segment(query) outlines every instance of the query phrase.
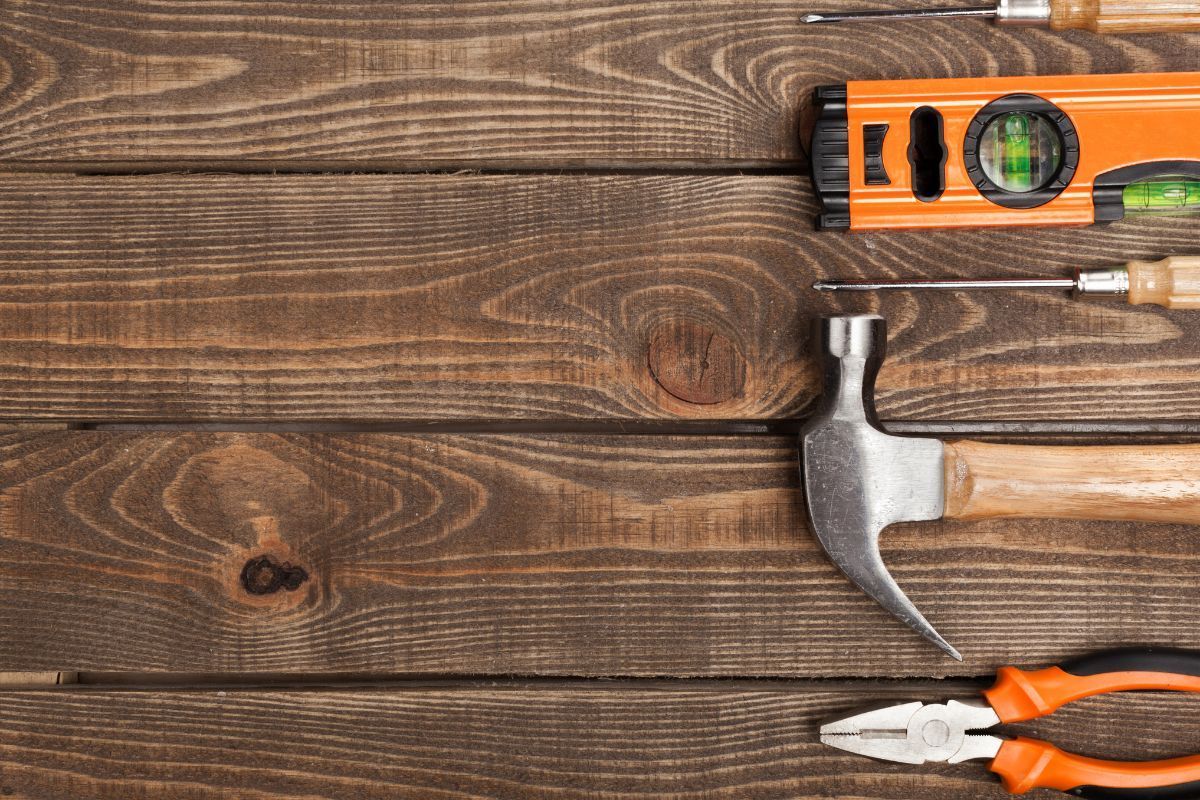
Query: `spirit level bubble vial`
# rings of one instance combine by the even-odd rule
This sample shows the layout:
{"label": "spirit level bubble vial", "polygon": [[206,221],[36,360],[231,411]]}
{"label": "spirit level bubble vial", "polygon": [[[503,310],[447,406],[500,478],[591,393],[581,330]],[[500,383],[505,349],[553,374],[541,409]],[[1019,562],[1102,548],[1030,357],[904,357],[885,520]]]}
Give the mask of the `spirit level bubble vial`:
{"label": "spirit level bubble vial", "polygon": [[818,227],[856,231],[990,226],[1081,225],[1120,219],[1127,213],[1200,212],[1200,73],[1071,76],[852,82],[815,90],[816,118],[810,150],[814,183],[823,205]]}

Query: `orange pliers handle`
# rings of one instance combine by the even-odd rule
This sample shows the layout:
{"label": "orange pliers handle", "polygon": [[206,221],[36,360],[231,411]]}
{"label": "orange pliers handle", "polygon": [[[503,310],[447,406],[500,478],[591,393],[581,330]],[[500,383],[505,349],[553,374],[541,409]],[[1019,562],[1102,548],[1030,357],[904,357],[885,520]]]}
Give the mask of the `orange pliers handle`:
{"label": "orange pliers handle", "polygon": [[[1027,672],[1009,666],[999,669],[995,685],[983,693],[1004,724],[1046,716],[1063,705],[1084,697],[1129,690],[1156,690],[1200,692],[1200,652],[1147,648],[1111,651],[1090,656],[1057,667]],[[1000,775],[1008,791],[1019,794],[1037,787],[1055,789],[1095,800],[1114,798],[1157,800],[1200,798],[1200,755],[1166,760],[1143,762],[1120,762],[1092,759],[1067,753],[1046,742],[1022,737],[1004,742],[989,768]]]}

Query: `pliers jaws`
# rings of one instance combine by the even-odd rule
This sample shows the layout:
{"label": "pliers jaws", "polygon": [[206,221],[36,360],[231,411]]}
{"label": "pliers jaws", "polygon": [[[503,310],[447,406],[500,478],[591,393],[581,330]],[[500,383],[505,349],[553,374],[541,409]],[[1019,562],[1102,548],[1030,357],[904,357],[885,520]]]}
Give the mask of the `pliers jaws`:
{"label": "pliers jaws", "polygon": [[846,751],[873,758],[908,764],[935,762],[957,763],[971,759],[993,759],[1003,743],[1003,739],[993,736],[968,733],[1001,724],[996,711],[982,702],[949,700],[945,703],[924,703],[918,701],[894,704],[862,712],[826,724],[819,729],[822,743]]}

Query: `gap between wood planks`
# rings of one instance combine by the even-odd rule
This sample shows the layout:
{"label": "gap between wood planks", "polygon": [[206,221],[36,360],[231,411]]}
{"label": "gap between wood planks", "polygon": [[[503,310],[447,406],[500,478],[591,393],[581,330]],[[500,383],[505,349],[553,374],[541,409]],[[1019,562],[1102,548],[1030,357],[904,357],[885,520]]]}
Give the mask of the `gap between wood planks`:
{"label": "gap between wood planks", "polygon": [[[393,422],[203,422],[181,421],[133,422],[79,422],[59,425],[57,429],[136,432],[339,433],[432,433],[469,434],[473,433],[554,434],[712,436],[716,435],[763,436],[797,435],[806,420],[751,421],[729,420],[654,420],[602,421],[569,420],[463,420],[445,421],[397,420]],[[1190,440],[1200,436],[1200,420],[1084,420],[1073,422],[1034,420],[966,421],[923,421],[885,420],[880,424],[890,433],[897,435],[966,436],[984,438],[1002,437],[1093,438],[1127,437],[1141,441]],[[45,429],[44,423],[29,423],[30,430]],[[22,422],[13,422],[12,428],[23,428]]]}
{"label": "gap between wood planks", "polygon": [[739,175],[781,176],[810,175],[808,161],[799,159],[763,160],[644,161],[564,162],[551,165],[536,161],[491,161],[478,166],[460,161],[406,162],[337,160],[272,161],[268,160],[222,161],[199,160],[84,162],[0,162],[0,174],[43,175],[73,175],[83,177],[117,177],[167,174],[304,175],[403,175],[407,174],[551,176],[567,174],[582,176],[692,176],[701,177]]}
{"label": "gap between wood planks", "polygon": [[265,687],[320,691],[368,689],[413,690],[448,689],[598,691],[679,690],[702,692],[750,692],[761,691],[806,693],[889,692],[935,697],[968,694],[989,686],[995,675],[941,678],[860,678],[800,679],[740,677],[689,677],[665,675],[653,677],[536,676],[532,675],[495,676],[479,674],[426,673],[414,674],[358,673],[307,674],[303,673],[187,673],[86,672],[0,673],[0,691],[38,685],[71,685],[96,689],[132,690],[149,688],[253,690]]}
{"label": "gap between wood planks", "polygon": [[167,690],[198,691],[209,689],[251,692],[262,689],[322,692],[372,690],[404,691],[445,690],[523,691],[527,690],[627,692],[664,690],[698,692],[862,693],[867,695],[888,694],[936,697],[969,695],[990,685],[994,675],[940,678],[865,678],[797,679],[741,677],[687,677],[666,675],[654,677],[543,676],[531,675],[499,676],[443,673],[399,674],[353,672],[328,674],[207,672],[156,673],[124,672],[10,672],[0,671],[0,693],[61,686],[74,690],[111,691]]}

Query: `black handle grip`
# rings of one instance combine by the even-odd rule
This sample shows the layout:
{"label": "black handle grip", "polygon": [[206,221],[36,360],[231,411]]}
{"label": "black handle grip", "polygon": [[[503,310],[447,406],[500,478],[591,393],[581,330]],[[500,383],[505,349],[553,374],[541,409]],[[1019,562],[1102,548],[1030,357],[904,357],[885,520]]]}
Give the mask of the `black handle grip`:
{"label": "black handle grip", "polygon": [[[1118,672],[1149,672],[1200,677],[1200,651],[1153,647],[1110,650],[1082,657],[1063,664],[1060,669],[1073,675],[1083,677]],[[1140,789],[1081,786],[1067,792],[1084,800],[1200,800],[1200,780],[1176,785]]]}
{"label": "black handle grip", "polygon": [[1200,651],[1154,647],[1111,649],[1066,662],[1059,667],[1067,673],[1082,677],[1117,672],[1156,672],[1200,677]]}
{"label": "black handle grip", "polygon": [[1090,786],[1076,787],[1067,793],[1085,800],[1200,800],[1200,780],[1171,786],[1140,789],[1119,789]]}

